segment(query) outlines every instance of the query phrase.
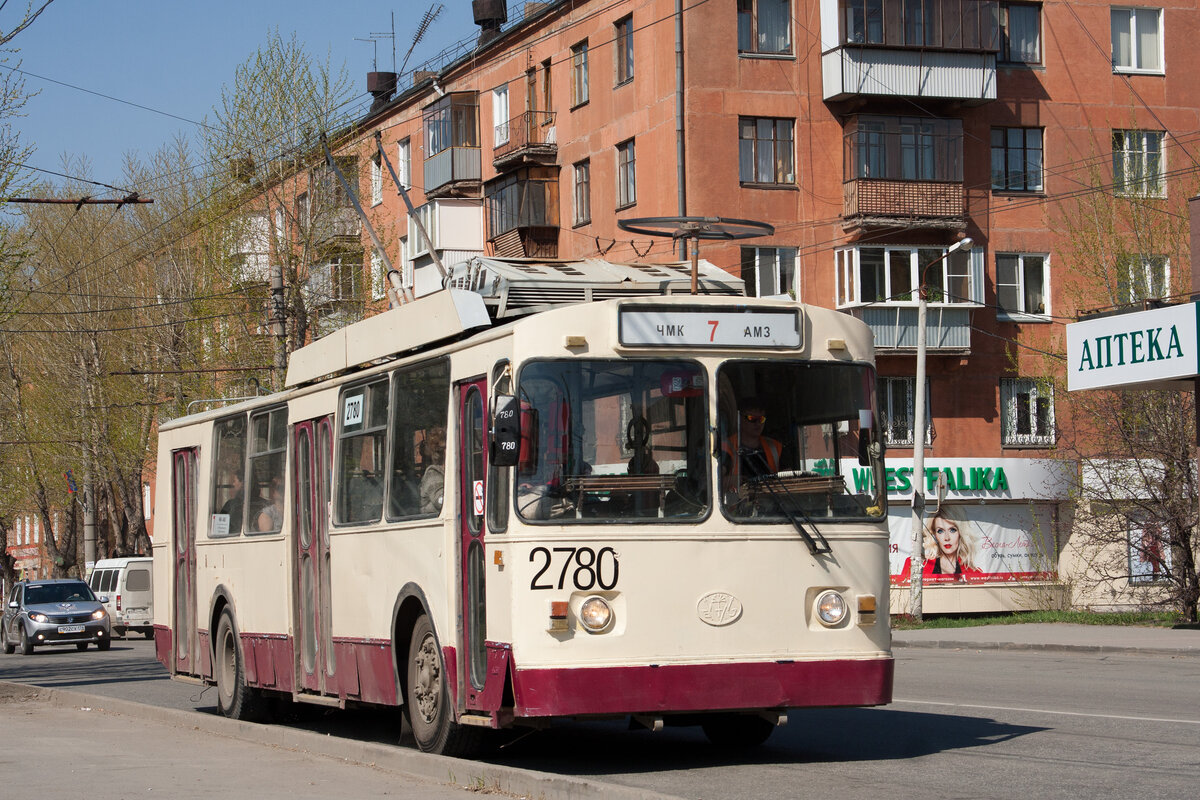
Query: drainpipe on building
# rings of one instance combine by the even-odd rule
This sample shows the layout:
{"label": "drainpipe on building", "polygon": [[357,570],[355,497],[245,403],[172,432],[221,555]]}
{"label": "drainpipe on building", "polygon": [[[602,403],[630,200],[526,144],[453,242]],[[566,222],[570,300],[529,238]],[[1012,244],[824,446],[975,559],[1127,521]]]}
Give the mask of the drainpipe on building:
{"label": "drainpipe on building", "polygon": [[[675,96],[676,110],[677,162],[678,217],[687,217],[684,124],[684,97],[683,38],[682,0],[675,0],[675,40],[676,86]],[[687,258],[688,244],[686,238],[679,238],[680,260]],[[693,285],[693,295],[696,290]]]}

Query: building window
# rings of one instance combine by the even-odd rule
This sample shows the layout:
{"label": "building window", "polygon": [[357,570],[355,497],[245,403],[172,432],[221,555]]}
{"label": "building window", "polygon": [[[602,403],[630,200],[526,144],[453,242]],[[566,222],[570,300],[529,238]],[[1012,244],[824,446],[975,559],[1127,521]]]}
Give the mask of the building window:
{"label": "building window", "polygon": [[746,53],[773,54],[788,54],[792,53],[790,13],[790,0],[737,0],[737,28],[739,52]]}
{"label": "building window", "polygon": [[1052,446],[1054,442],[1053,388],[1034,380],[1022,378],[1002,378],[1000,382],[1002,413],[1002,443],[1006,446],[1034,446],[1039,447]]}
{"label": "building window", "polygon": [[1163,151],[1163,131],[1114,130],[1112,134],[1113,168],[1113,191],[1120,195],[1132,196],[1165,197],[1165,183]]}
{"label": "building window", "polygon": [[1001,319],[1032,315],[1044,315],[1048,313],[1047,305],[1048,295],[1047,289],[1049,280],[1048,256],[1041,254],[996,254],[996,286]]}
{"label": "building window", "polygon": [[867,304],[915,304],[918,299],[916,292],[923,274],[929,303],[982,303],[982,247],[965,253],[959,249],[944,259],[947,248],[943,246],[922,247],[898,246],[893,247],[855,247],[838,250],[835,254],[836,264],[837,297],[839,307]]}
{"label": "building window", "polygon": [[1040,37],[1040,18],[1041,8],[1040,4],[1024,3],[1005,3],[1000,11],[1000,47],[999,60],[1009,63],[1022,64],[1041,64]]}
{"label": "building window", "polygon": [[1164,71],[1162,55],[1162,8],[1114,8],[1110,10],[1112,47],[1112,64],[1115,71],[1135,71],[1160,73]]}
{"label": "building window", "polygon": [[846,148],[845,167],[845,180],[866,179],[952,182],[962,182],[962,153],[963,137],[961,120],[877,115],[859,115],[849,124],[843,140]]}
{"label": "building window", "polygon": [[633,139],[617,144],[617,177],[618,181],[617,192],[617,207],[622,208],[636,204],[636,169],[635,146]]}
{"label": "building window", "polygon": [[790,119],[752,118],[741,117],[739,121],[739,180],[743,183],[778,184],[795,184],[793,131],[794,121]]}
{"label": "building window", "polygon": [[553,107],[551,72],[552,60],[547,58],[541,65],[540,97],[541,107],[537,110],[552,111]]}
{"label": "building window", "polygon": [[590,160],[584,160],[574,164],[574,225],[581,225],[591,222],[590,205]]}
{"label": "building window", "polygon": [[634,68],[632,14],[619,20],[614,24],[615,54],[615,67],[616,85],[622,85],[632,80],[634,76]]}
{"label": "building window", "polygon": [[406,138],[398,142],[397,159],[397,176],[401,185],[406,189],[411,188],[411,150],[410,139]]}
{"label": "building window", "polygon": [[991,135],[992,175],[991,186],[993,190],[1016,191],[1043,191],[1043,132],[1041,128],[992,128]]}
{"label": "building window", "polygon": [[1141,514],[1128,517],[1128,535],[1129,577],[1130,583],[1139,584],[1159,582],[1169,579],[1171,568],[1171,553],[1169,541],[1158,521]]}
{"label": "building window", "polygon": [[1169,258],[1161,255],[1133,255],[1119,258],[1117,264],[1117,303],[1122,304],[1135,304],[1150,299],[1161,299],[1169,296]]}
{"label": "building window", "polygon": [[1000,4],[995,0],[970,0],[961,3],[957,0],[838,0],[842,24],[842,44],[871,44],[899,47],[994,51],[999,48],[998,18]]}
{"label": "building window", "polygon": [[380,153],[376,152],[371,158],[370,167],[371,193],[371,201],[372,205],[377,205],[382,203],[383,195],[382,162]]}
{"label": "building window", "polygon": [[795,290],[794,280],[795,272],[796,248],[780,247],[741,247],[741,276],[744,282],[749,296],[764,297],[794,294]]}
{"label": "building window", "polygon": [[577,44],[571,48],[572,78],[572,94],[571,98],[572,108],[580,106],[587,103],[589,98],[588,81],[588,45],[586,40]]}
{"label": "building window", "polygon": [[493,90],[492,95],[493,120],[494,128],[494,147],[498,147],[508,142],[510,137],[509,124],[510,115],[508,86],[504,85]]}
{"label": "building window", "polygon": [[[890,446],[912,446],[914,442],[914,419],[915,377],[879,377],[879,407],[882,417],[881,422],[886,444]],[[932,416],[929,412],[929,400],[931,396],[928,377],[926,383],[926,428],[925,443],[932,443],[933,437]]]}

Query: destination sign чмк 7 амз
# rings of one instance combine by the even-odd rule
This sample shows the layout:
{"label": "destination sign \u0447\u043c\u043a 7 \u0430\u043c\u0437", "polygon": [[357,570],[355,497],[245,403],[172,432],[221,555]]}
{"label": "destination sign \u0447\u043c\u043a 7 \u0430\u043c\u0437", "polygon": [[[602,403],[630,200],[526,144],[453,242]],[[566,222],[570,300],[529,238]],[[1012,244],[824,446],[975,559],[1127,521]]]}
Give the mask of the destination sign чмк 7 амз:
{"label": "destination sign \u0447\u043c\u043a 7 \u0430\u043c\u0437", "polygon": [[619,313],[619,342],[626,346],[685,346],[695,348],[742,348],[755,347],[796,348],[801,346],[799,311],[772,311],[748,309],[744,312],[734,312],[687,308],[622,308]]}

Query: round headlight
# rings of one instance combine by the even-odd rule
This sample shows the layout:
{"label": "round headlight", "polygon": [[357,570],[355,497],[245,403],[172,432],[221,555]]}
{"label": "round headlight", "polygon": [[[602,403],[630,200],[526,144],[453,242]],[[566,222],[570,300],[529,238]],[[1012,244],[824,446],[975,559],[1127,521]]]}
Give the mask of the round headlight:
{"label": "round headlight", "polygon": [[97,620],[102,619],[107,615],[104,609],[99,609],[93,613],[91,618]]}
{"label": "round headlight", "polygon": [[845,599],[837,592],[830,590],[820,595],[817,600],[817,614],[822,624],[832,627],[840,624],[846,615],[847,607]]}
{"label": "round headlight", "polygon": [[585,599],[580,608],[579,617],[584,628],[590,632],[596,633],[605,631],[611,626],[613,619],[613,613],[610,605],[604,598],[597,596],[592,596]]}

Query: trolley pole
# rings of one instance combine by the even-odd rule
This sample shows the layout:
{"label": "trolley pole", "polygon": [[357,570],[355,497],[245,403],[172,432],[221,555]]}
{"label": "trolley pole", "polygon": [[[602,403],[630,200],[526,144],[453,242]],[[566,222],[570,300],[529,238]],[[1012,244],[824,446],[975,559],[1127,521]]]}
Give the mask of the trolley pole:
{"label": "trolley pole", "polygon": [[926,442],[926,411],[927,309],[928,295],[925,277],[928,269],[942,262],[957,250],[970,251],[974,241],[969,237],[965,237],[949,247],[944,254],[922,268],[918,290],[917,353],[914,399],[914,426],[912,520],[911,556],[909,561],[910,589],[910,600],[909,613],[918,622],[923,621],[923,600],[924,532],[925,484],[924,453]]}

